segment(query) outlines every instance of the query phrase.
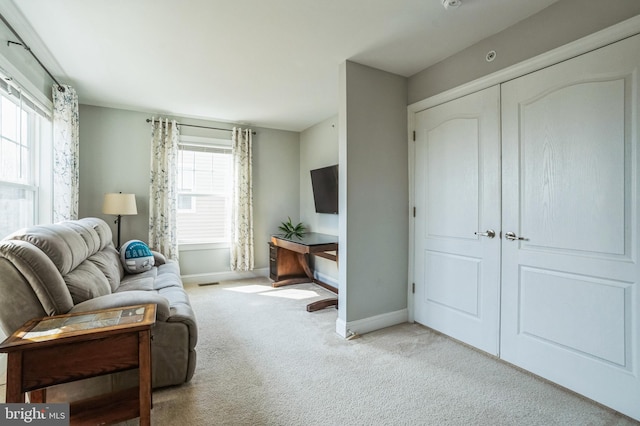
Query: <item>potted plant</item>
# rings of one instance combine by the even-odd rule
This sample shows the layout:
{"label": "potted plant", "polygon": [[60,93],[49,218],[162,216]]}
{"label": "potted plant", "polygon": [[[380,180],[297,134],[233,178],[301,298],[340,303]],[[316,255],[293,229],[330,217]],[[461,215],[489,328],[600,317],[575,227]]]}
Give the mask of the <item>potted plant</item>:
{"label": "potted plant", "polygon": [[278,227],[284,234],[284,238],[290,238],[294,236],[301,239],[304,234],[307,228],[301,223],[294,225],[290,217],[288,217],[288,221],[284,222]]}

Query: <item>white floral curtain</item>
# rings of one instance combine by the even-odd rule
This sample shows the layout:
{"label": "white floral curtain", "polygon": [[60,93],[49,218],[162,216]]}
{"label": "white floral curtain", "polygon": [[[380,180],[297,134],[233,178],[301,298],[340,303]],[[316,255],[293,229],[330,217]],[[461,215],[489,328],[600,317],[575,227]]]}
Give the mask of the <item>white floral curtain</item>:
{"label": "white floral curtain", "polygon": [[179,137],[179,130],[176,120],[172,121],[152,118],[152,139],[149,214],[149,246],[165,255],[168,259],[178,259],[178,251],[176,225],[176,199],[177,193],[176,188],[177,160]]}
{"label": "white floral curtain", "polygon": [[[55,172],[53,176],[53,221],[58,222],[64,220],[74,220],[78,218],[79,183],[79,118],[78,97],[75,90],[71,86],[65,85],[59,86],[54,84],[52,91],[53,103],[53,159]],[[58,89],[62,87],[64,91]]]}
{"label": "white floral curtain", "polygon": [[233,173],[231,236],[231,271],[248,271],[253,270],[254,266],[253,221],[252,184],[252,131],[248,129],[233,128],[232,136]]}

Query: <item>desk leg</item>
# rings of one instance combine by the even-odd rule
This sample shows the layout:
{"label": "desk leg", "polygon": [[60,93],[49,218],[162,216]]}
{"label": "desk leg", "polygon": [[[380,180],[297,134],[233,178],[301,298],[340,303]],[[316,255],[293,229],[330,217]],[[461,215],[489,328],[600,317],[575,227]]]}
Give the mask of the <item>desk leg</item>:
{"label": "desk leg", "polygon": [[313,271],[311,269],[309,265],[309,255],[307,254],[300,253],[296,253],[298,258],[299,263],[303,269],[308,278],[312,281],[313,281],[314,277]]}
{"label": "desk leg", "polygon": [[[297,271],[295,276],[278,281],[272,283],[272,287],[276,288],[289,285],[297,284],[314,282],[314,276],[312,271],[309,265],[309,255],[307,254],[295,252],[295,257],[296,258],[291,258],[297,260],[297,267],[294,269]],[[289,253],[294,253],[292,251]],[[301,273],[304,272],[304,275]]]}
{"label": "desk leg", "polygon": [[[335,292],[335,289],[327,284],[319,280],[315,279],[313,272],[309,265],[309,255],[307,254],[297,253],[299,262],[310,281],[324,288]],[[337,309],[338,303],[338,298],[329,298],[313,302],[307,305],[306,310],[309,312],[314,312],[334,305]]]}
{"label": "desk leg", "polygon": [[314,302],[308,304],[306,308],[308,312],[313,312],[324,309],[328,307],[333,306],[338,307],[338,299],[336,298],[328,298],[330,299],[325,299]]}
{"label": "desk leg", "polygon": [[139,394],[140,426],[150,426],[151,397],[152,393],[151,386],[152,382],[151,371],[150,330],[147,330],[139,332]]}
{"label": "desk leg", "polygon": [[8,352],[7,363],[7,374],[6,393],[5,398],[7,403],[25,403],[25,395],[22,391],[22,351]]}

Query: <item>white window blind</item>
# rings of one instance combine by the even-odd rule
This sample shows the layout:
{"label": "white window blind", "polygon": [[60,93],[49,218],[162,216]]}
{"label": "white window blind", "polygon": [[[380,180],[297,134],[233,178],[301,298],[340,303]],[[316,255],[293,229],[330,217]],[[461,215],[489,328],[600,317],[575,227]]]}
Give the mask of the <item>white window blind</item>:
{"label": "white window blind", "polygon": [[229,242],[231,178],[231,146],[225,146],[229,141],[214,141],[207,143],[181,142],[178,156],[177,211],[178,244],[224,243]]}
{"label": "white window blind", "polygon": [[0,209],[3,213],[0,217],[0,239],[18,229],[48,220],[49,214],[38,214],[44,206],[50,206],[50,199],[45,201],[43,197],[50,196],[51,191],[47,188],[41,188],[41,184],[50,185],[50,176],[45,176],[41,179],[43,171],[51,170],[51,124],[50,113],[33,100],[17,85],[5,76],[0,77]]}

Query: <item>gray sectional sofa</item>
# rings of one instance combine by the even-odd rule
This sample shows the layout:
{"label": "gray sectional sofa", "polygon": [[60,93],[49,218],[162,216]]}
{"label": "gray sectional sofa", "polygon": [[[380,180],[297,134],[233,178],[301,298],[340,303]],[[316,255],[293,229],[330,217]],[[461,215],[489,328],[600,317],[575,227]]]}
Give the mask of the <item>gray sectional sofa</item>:
{"label": "gray sectional sofa", "polygon": [[[0,326],[8,336],[28,320],[38,317],[147,303],[157,303],[157,319],[152,331],[152,353],[153,387],[158,388],[187,382],[193,377],[196,361],[197,324],[195,316],[181,281],[178,262],[166,260],[161,254],[154,252],[156,267],[139,274],[127,274],[122,266],[118,252],[113,245],[111,229],[106,222],[98,218],[86,218],[78,220],[61,222],[56,224],[36,226],[18,231],[0,241]],[[112,378],[98,378],[73,390],[61,390],[60,394],[88,394],[86,386],[116,389],[129,379],[116,376]]]}

